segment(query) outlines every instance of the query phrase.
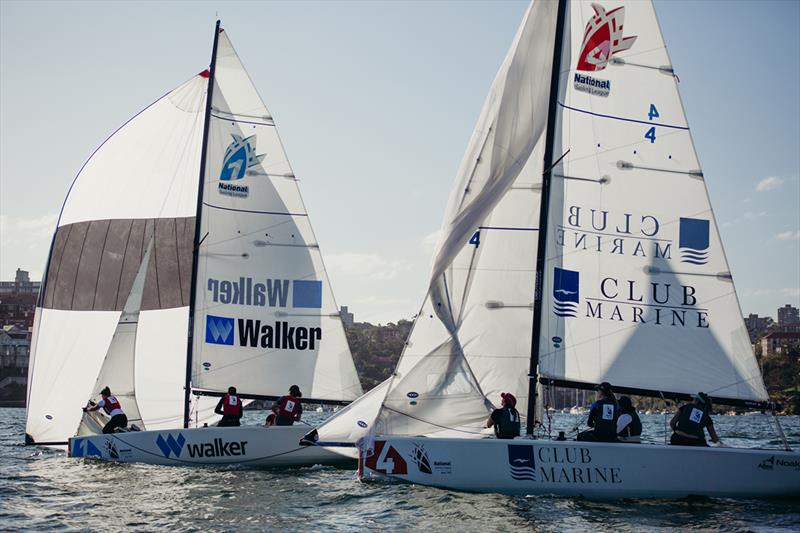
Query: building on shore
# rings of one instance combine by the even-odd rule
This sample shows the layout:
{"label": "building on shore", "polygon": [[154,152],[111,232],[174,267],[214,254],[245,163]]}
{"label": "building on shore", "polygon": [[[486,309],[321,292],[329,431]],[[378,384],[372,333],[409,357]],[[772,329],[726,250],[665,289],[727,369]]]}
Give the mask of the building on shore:
{"label": "building on shore", "polygon": [[796,348],[800,347],[800,332],[790,332],[774,331],[761,338],[762,355],[786,355],[791,348]]}
{"label": "building on shore", "polygon": [[29,272],[19,269],[16,270],[15,281],[0,281],[0,295],[15,294],[29,294],[37,297],[42,282],[36,281],[31,281],[29,277]]}
{"label": "building on shore", "polygon": [[800,309],[789,304],[777,309],[778,326],[786,326],[800,323]]}
{"label": "building on shore", "polygon": [[0,281],[0,405],[24,405],[30,351],[36,304],[41,283],[37,281],[31,281],[27,271],[17,269],[14,281]]}
{"label": "building on shore", "polygon": [[348,306],[341,306],[340,310],[340,314],[344,327],[352,327],[354,324],[354,314],[350,312]]}
{"label": "building on shore", "polygon": [[770,317],[759,317],[759,314],[750,314],[743,319],[749,334],[751,344],[755,344],[760,338],[771,330],[774,325],[774,320]]}

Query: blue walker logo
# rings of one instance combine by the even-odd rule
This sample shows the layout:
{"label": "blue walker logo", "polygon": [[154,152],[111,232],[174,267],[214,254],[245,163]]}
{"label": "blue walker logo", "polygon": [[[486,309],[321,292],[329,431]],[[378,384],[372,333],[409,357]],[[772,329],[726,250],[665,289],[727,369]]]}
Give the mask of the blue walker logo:
{"label": "blue walker logo", "polygon": [[576,318],[579,300],[579,272],[555,267],[554,270],[553,293],[554,300],[553,305],[553,311],[556,316]]}
{"label": "blue walker logo", "polygon": [[681,255],[681,262],[698,265],[702,265],[706,264],[708,260],[709,238],[709,221],[704,219],[680,218],[679,235],[679,244]]}
{"label": "blue walker logo", "polygon": [[206,315],[206,342],[212,344],[233,345],[234,341],[234,318]]}
{"label": "blue walker logo", "polygon": [[536,481],[535,472],[535,462],[533,450],[533,446],[527,445],[508,445],[508,460],[511,477],[516,480]]}
{"label": "blue walker logo", "polygon": [[266,154],[256,155],[255,150],[255,136],[244,138],[238,135],[232,134],[233,142],[226,150],[219,178],[218,190],[222,194],[238,197],[247,197],[249,193],[249,187],[245,185],[236,185],[229,182],[244,178],[248,169],[261,163]]}
{"label": "blue walker logo", "polygon": [[171,434],[167,434],[166,440],[160,433],[155,440],[158,447],[166,458],[170,458],[171,452],[176,458],[180,457],[185,441],[185,437],[181,434],[179,434],[176,440]]}

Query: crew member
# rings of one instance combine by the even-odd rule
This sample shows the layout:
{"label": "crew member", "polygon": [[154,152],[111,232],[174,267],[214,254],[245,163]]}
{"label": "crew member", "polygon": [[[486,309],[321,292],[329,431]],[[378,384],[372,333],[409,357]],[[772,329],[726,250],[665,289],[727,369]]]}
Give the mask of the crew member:
{"label": "crew member", "polygon": [[579,433],[577,437],[578,441],[618,442],[617,436],[616,425],[619,414],[619,409],[611,386],[608,382],[604,382],[597,386],[598,396],[598,400],[593,403],[590,409],[587,425],[592,429]]}
{"label": "crew member", "polygon": [[705,437],[704,429],[707,429],[712,441],[718,444],[719,440],[710,415],[711,411],[711,401],[707,394],[701,392],[693,396],[693,402],[681,406],[670,422],[673,433],[670,440],[670,444],[688,446],[708,446]]}
{"label": "crew member", "polygon": [[279,398],[272,408],[275,410],[276,416],[275,425],[280,426],[290,426],[300,421],[302,414],[302,407],[300,401],[302,394],[297,385],[292,385],[289,389],[289,394]]}
{"label": "crew member", "polygon": [[633,406],[631,400],[628,396],[622,396],[618,399],[619,413],[619,417],[616,425],[617,437],[620,442],[633,443],[641,443],[642,424],[636,410]]}
{"label": "crew member", "polygon": [[486,421],[485,428],[493,427],[495,434],[498,439],[512,439],[520,435],[520,416],[515,407],[517,402],[516,398],[513,394],[505,392],[501,394],[501,408],[494,410]]}
{"label": "crew member", "polygon": [[103,428],[102,433],[107,434],[113,433],[117,428],[124,429],[128,422],[127,417],[124,413],[119,402],[116,397],[111,394],[110,388],[106,386],[100,392],[102,399],[96,404],[82,408],[84,412],[91,412],[96,411],[102,408],[107,415],[111,417],[109,421]]}
{"label": "crew member", "polygon": [[275,425],[276,424],[277,414],[277,403],[272,406],[271,412],[272,411],[266,418],[265,423],[265,427],[270,427]]}
{"label": "crew member", "polygon": [[227,389],[227,394],[220,399],[215,409],[215,414],[223,415],[217,427],[227,427],[240,426],[240,420],[243,415],[243,407],[241,399],[238,397],[236,388],[232,386]]}

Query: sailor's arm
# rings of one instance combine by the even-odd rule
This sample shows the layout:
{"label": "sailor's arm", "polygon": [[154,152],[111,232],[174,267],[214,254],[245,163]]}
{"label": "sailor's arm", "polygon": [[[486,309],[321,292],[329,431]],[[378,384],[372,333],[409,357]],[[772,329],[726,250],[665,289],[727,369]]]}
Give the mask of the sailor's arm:
{"label": "sailor's arm", "polygon": [[719,442],[719,438],[718,435],[715,430],[713,423],[713,422],[709,417],[709,421],[707,427],[708,432],[711,438],[712,442],[717,443]]}

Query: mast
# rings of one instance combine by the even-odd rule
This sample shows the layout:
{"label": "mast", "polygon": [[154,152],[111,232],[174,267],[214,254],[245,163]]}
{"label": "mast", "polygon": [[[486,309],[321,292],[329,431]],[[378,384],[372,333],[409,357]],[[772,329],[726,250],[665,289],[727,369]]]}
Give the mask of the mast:
{"label": "mast", "polygon": [[199,174],[195,226],[195,232],[193,242],[192,265],[190,289],[189,317],[188,324],[187,349],[184,403],[184,419],[183,427],[188,429],[190,420],[190,404],[193,350],[194,316],[195,312],[197,276],[200,240],[201,222],[201,216],[203,201],[204,184],[208,138],[216,63],[218,40],[220,29],[220,19],[216,22],[208,80],[206,102]]}
{"label": "mast", "polygon": [[551,86],[548,114],[544,158],[545,171],[543,177],[540,205],[540,210],[536,267],[536,282],[535,287],[531,353],[529,375],[529,387],[526,435],[532,435],[535,421],[536,394],[540,346],[539,339],[541,332],[542,320],[544,271],[548,228],[547,224],[549,216],[550,186],[554,156],[553,152],[556,133],[556,122],[558,105],[559,83],[564,34],[565,16],[567,0],[558,0],[558,6],[550,88]]}

